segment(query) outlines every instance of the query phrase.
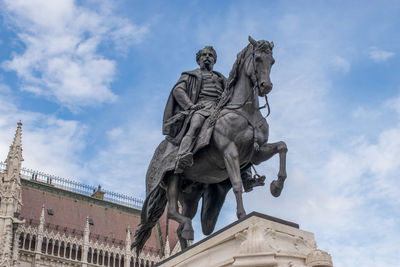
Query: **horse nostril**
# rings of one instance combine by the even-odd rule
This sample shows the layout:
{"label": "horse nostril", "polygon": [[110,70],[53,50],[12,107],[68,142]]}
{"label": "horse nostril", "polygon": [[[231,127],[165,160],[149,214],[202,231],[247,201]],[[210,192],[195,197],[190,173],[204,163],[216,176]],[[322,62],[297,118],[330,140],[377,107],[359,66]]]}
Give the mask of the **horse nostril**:
{"label": "horse nostril", "polygon": [[271,82],[267,83],[268,82],[264,81],[260,83],[260,86],[265,89],[267,90],[271,90],[273,86],[273,84]]}

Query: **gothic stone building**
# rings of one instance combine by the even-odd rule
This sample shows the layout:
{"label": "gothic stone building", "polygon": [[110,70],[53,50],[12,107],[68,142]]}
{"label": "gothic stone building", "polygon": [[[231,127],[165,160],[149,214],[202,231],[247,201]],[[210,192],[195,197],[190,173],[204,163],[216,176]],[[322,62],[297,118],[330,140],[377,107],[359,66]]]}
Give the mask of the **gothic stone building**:
{"label": "gothic stone building", "polygon": [[150,238],[141,254],[137,258],[135,251],[130,251],[130,245],[133,238],[132,234],[136,229],[140,221],[140,208],[142,201],[135,198],[89,186],[73,181],[35,171],[22,168],[21,122],[19,124],[5,163],[0,163],[0,266],[84,266],[137,267],[151,267],[157,262],[180,250],[175,231],[177,227],[175,221],[168,224],[165,213],[154,229]]}

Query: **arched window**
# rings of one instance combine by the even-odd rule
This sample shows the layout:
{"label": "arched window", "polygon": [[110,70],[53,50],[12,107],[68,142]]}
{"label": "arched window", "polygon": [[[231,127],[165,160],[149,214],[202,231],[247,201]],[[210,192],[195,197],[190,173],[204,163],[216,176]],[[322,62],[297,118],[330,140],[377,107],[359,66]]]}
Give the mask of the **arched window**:
{"label": "arched window", "polygon": [[35,251],[36,243],[36,237],[34,234],[32,237],[30,248],[31,251]]}
{"label": "arched window", "polygon": [[113,267],[114,267],[114,257],[113,253],[111,253],[110,258],[110,265],[108,266]]}
{"label": "arched window", "polygon": [[80,261],[81,261],[82,253],[82,247],[80,246],[78,247],[77,260]]}
{"label": "arched window", "polygon": [[139,260],[137,257],[135,260],[135,267],[139,267]]}
{"label": "arched window", "polygon": [[120,267],[124,267],[125,261],[124,262],[124,257],[122,254],[121,259]]}
{"label": "arched window", "polygon": [[60,247],[60,251],[59,255],[60,257],[64,257],[65,249],[65,245],[64,241],[62,241]]}
{"label": "arched window", "polygon": [[43,254],[46,253],[47,241],[46,237],[44,237],[42,241],[41,251]]}
{"label": "arched window", "polygon": [[140,261],[140,267],[145,267],[144,262],[144,261],[142,258]]}
{"label": "arched window", "polygon": [[90,263],[92,262],[92,249],[90,248],[88,249],[87,262]]}
{"label": "arched window", "polygon": [[22,232],[19,237],[19,248],[22,249],[23,247],[24,238],[24,234]]}
{"label": "arched window", "polygon": [[71,248],[70,243],[67,243],[65,255],[65,257],[69,259],[70,257]]}
{"label": "arched window", "polygon": [[99,265],[103,265],[103,252],[101,249],[99,253],[99,258],[98,263]]}
{"label": "arched window", "polygon": [[27,234],[25,237],[24,248],[25,250],[29,250],[30,240],[30,234]]}
{"label": "arched window", "polygon": [[53,255],[58,256],[59,248],[59,241],[57,240],[55,240],[54,248]]}
{"label": "arched window", "polygon": [[109,260],[109,255],[107,251],[105,252],[104,261],[104,266],[108,266]]}
{"label": "arched window", "polygon": [[149,265],[149,261],[147,259],[146,261],[146,267],[151,267]]}
{"label": "arched window", "polygon": [[51,238],[48,243],[47,250],[47,254],[50,254],[51,256],[53,249],[53,241]]}
{"label": "arched window", "polygon": [[77,249],[75,244],[72,245],[71,258],[73,260],[77,259],[76,258]]}
{"label": "arched window", "polygon": [[129,267],[134,267],[134,258],[132,257],[130,257],[130,263]]}
{"label": "arched window", "polygon": [[119,254],[116,254],[115,259],[115,267],[119,267],[120,259],[119,258]]}
{"label": "arched window", "polygon": [[98,256],[97,249],[94,249],[93,256],[93,264],[97,264],[97,258]]}

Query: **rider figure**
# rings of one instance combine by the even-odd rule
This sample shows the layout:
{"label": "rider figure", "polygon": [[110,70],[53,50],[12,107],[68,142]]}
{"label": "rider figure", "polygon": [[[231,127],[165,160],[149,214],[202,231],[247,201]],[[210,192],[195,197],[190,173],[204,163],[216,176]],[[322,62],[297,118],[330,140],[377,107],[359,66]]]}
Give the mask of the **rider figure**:
{"label": "rider figure", "polygon": [[[179,146],[177,160],[175,169],[175,173],[181,173],[193,164],[193,155],[192,151],[194,143],[205,121],[214,111],[220,98],[226,87],[226,78],[220,73],[213,70],[213,67],[217,59],[217,55],[212,46],[207,46],[197,52],[196,56],[196,60],[200,68],[187,72],[183,72],[180,78],[172,90],[164,114],[163,134],[166,134],[169,141]],[[252,178],[251,169],[250,164],[241,170],[243,185],[246,192],[251,191],[254,186],[262,185],[263,181]]]}
{"label": "rider figure", "polygon": [[173,92],[174,97],[182,107],[189,106],[192,112],[189,124],[189,128],[182,140],[178,152],[178,157],[175,172],[179,173],[183,172],[183,169],[190,167],[193,163],[193,155],[191,151],[196,137],[198,136],[199,132],[205,121],[213,112],[217,102],[221,96],[225,88],[226,79],[223,75],[212,70],[218,56],[212,46],[207,46],[203,49],[198,51],[196,55],[196,60],[200,67],[200,68],[194,71],[199,76],[197,82],[201,85],[197,93],[199,95],[191,100],[186,93],[188,88],[184,88],[187,83],[183,82],[174,87]]}

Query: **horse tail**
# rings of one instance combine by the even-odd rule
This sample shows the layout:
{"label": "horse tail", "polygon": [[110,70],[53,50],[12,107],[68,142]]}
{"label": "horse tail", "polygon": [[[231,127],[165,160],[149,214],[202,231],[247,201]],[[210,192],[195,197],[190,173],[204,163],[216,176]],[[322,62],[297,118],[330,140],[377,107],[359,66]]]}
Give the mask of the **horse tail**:
{"label": "horse tail", "polygon": [[136,252],[137,256],[138,256],[151,234],[152,229],[156,224],[159,219],[162,215],[165,209],[167,202],[166,191],[158,185],[146,198],[145,202],[144,202],[141,214],[141,222],[137,231],[135,232],[134,241],[131,245],[131,250],[136,247]]}

